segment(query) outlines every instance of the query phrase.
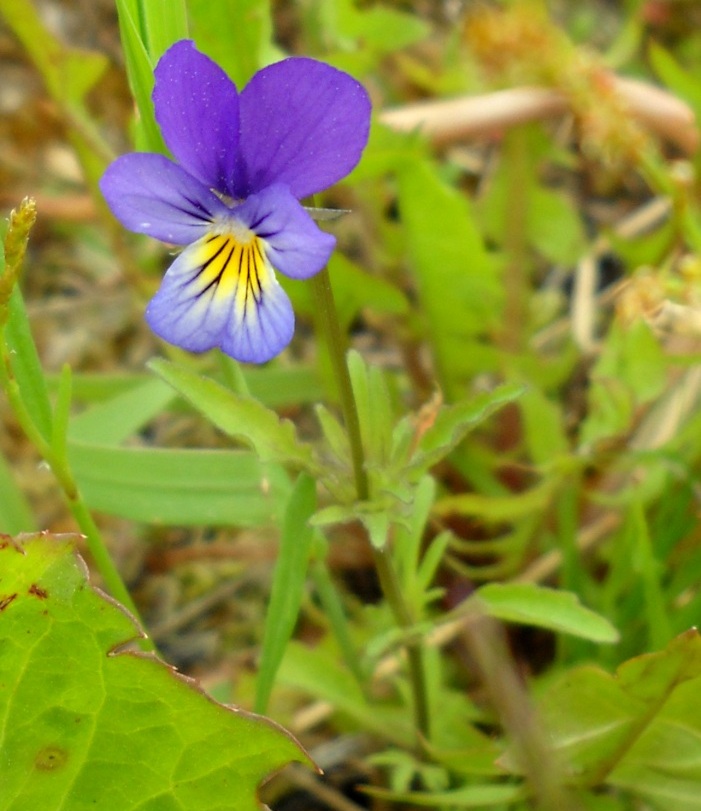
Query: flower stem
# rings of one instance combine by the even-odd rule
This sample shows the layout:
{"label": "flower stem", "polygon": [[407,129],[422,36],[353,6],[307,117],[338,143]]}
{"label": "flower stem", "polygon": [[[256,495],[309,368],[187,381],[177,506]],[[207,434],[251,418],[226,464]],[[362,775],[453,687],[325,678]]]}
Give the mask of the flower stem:
{"label": "flower stem", "polygon": [[340,329],[328,268],[324,269],[312,278],[311,283],[319,329],[325,339],[338,389],[345,423],[349,438],[357,496],[361,502],[369,499],[369,485],[365,464],[359,418],[345,355],[345,341]]}
{"label": "flower stem", "polygon": [[[357,408],[345,355],[345,341],[340,329],[328,269],[324,267],[311,281],[318,327],[327,345],[334,374],[337,384],[349,441],[357,496],[359,501],[367,501],[371,496]],[[398,576],[387,546],[380,548],[371,543],[375,566],[383,593],[399,627],[406,630],[415,625],[411,611],[403,596]],[[422,649],[420,641],[406,644],[410,683],[414,704],[414,719],[417,732],[425,739],[429,739],[430,723]]]}
{"label": "flower stem", "polygon": [[[62,490],[69,508],[81,532],[85,537],[89,551],[112,597],[123,605],[135,618],[142,625],[138,611],[125,584],[110,555],[102,536],[82,498],[66,458],[55,449],[36,426],[26,407],[12,369],[10,357],[7,348],[3,346],[0,364],[0,390],[4,390],[8,400],[17,420],[25,434],[48,464]],[[154,646],[150,638],[146,637],[138,643],[143,650],[154,650]]]}

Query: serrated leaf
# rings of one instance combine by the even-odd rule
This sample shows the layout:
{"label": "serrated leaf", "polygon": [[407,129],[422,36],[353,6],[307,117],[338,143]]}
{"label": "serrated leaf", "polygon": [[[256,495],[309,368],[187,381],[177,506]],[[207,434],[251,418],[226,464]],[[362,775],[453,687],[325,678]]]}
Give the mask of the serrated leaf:
{"label": "serrated leaf", "polygon": [[166,361],[157,359],[150,362],[149,366],[223,432],[250,445],[262,461],[276,461],[306,470],[313,474],[318,472],[311,446],[299,440],[294,426],[290,421],[282,419],[273,411],[265,407],[252,397],[237,395],[215,382]]}
{"label": "serrated leaf", "polygon": [[551,745],[569,764],[572,781],[579,785],[595,787],[605,783],[625,788],[662,811],[698,811],[701,807],[701,703],[698,698],[701,687],[701,639],[694,629],[674,639],[663,651],[637,657],[622,664],[613,676],[596,667],[581,667],[567,672],[540,697],[540,711],[548,729]]}
{"label": "serrated leaf", "polygon": [[0,751],[1,811],[51,811],[99,808],[127,811],[166,809],[196,811],[258,811],[257,785],[272,771],[292,760],[306,759],[298,745],[280,729],[264,719],[216,704],[187,679],[152,655],[119,650],[139,633],[128,613],[88,585],[84,564],[75,558],[69,541],[44,534],[17,543],[5,540],[0,551]]}
{"label": "serrated leaf", "polygon": [[569,592],[538,586],[534,584],[511,584],[491,583],[479,588],[475,593],[474,597],[485,612],[491,616],[505,621],[545,628],[601,643],[613,643],[619,639],[619,634],[609,621],[581,604],[577,595]]}

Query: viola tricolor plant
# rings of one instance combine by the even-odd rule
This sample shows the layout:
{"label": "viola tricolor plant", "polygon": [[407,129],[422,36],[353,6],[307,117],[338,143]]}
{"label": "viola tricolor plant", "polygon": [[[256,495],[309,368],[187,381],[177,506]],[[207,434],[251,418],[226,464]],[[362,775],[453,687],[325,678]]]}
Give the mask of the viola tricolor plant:
{"label": "viola tricolor plant", "polygon": [[197,353],[217,347],[237,360],[261,363],[275,356],[291,341],[295,317],[289,299],[275,277],[275,270],[293,279],[307,279],[323,269],[335,245],[335,237],[321,231],[299,201],[336,183],[355,167],[367,143],[371,104],[365,88],[347,74],[310,58],[289,58],[258,71],[240,93],[223,70],[186,40],[175,43],[157,63],[153,97],[156,119],[175,162],[160,154],[130,153],[115,160],[102,178],[101,189],[113,213],[126,228],[184,248],[168,270],[158,291],[147,307],[146,318],[153,331],[167,342]]}

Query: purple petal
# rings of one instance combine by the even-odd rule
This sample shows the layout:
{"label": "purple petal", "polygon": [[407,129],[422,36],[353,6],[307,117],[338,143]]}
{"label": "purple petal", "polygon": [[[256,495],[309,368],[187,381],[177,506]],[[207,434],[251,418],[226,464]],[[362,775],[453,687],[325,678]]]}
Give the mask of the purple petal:
{"label": "purple petal", "polygon": [[160,289],[147,307],[146,319],[153,331],[168,342],[193,352],[201,352],[217,347],[237,360],[258,363],[265,362],[279,353],[291,340],[294,329],[294,316],[289,299],[278,283],[272,269],[266,260],[260,241],[255,238],[244,243],[235,233],[211,233],[184,250],[167,272]]}
{"label": "purple petal", "polygon": [[259,71],[250,81],[240,95],[241,136],[239,145],[241,156],[235,186],[238,197],[243,198],[276,182],[284,183],[298,199],[325,189],[340,180],[355,167],[367,142],[371,107],[368,95],[364,88],[348,74],[309,58],[290,58]]}
{"label": "purple petal", "polygon": [[218,65],[197,50],[191,41],[182,40],[168,49],[158,63],[155,70],[156,81],[153,96],[156,117],[168,148],[184,168],[208,187],[227,194],[233,194],[232,183],[237,158],[239,123],[239,100],[235,85]]}
{"label": "purple petal", "polygon": [[267,258],[274,268],[288,277],[299,279],[306,279],[318,273],[328,261],[336,242],[335,237],[320,230],[313,220],[285,186],[277,184],[249,197],[245,202],[233,210],[232,215],[265,242]]}
{"label": "purple petal", "polygon": [[163,156],[149,153],[130,153],[119,158],[110,165],[100,181],[100,188],[112,212],[127,229],[152,236],[157,239],[174,244],[185,245],[195,241],[211,228],[211,222],[218,216],[227,216],[230,210],[213,192],[189,175],[186,171]]}

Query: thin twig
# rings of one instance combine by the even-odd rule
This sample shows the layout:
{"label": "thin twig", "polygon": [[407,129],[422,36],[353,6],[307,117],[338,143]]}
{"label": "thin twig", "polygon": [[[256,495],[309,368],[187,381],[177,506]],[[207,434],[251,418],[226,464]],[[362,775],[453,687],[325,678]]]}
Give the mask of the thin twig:
{"label": "thin twig", "polygon": [[[540,87],[521,87],[497,91],[477,96],[468,96],[452,99],[423,102],[386,110],[380,114],[380,120],[389,127],[403,131],[421,130],[435,145],[444,145],[472,138],[490,137],[504,129],[526,122],[559,117],[571,110],[567,96],[558,90]],[[698,147],[700,138],[693,111],[686,103],[664,90],[643,81],[613,76],[611,80],[616,90],[628,106],[631,115],[657,135],[691,156]]]}

